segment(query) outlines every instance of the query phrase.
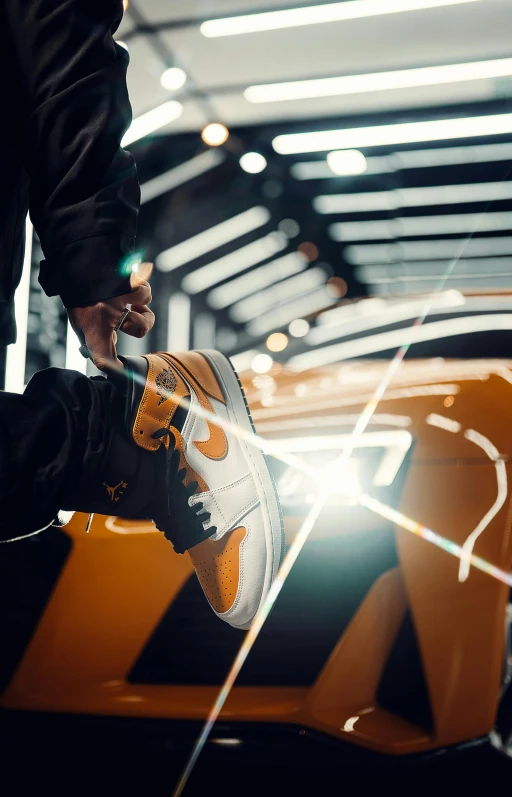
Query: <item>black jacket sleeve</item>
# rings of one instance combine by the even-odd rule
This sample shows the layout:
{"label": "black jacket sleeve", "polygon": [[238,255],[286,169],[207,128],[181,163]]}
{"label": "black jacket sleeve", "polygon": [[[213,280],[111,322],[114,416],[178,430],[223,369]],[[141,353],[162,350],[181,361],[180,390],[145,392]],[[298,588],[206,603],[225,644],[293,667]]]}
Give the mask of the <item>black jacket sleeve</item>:
{"label": "black jacket sleeve", "polygon": [[20,93],[23,137],[21,144],[26,168],[30,178],[30,214],[41,242],[45,260],[41,263],[40,282],[47,295],[60,295],[66,307],[83,306],[130,291],[129,277],[122,265],[134,247],[140,193],[136,170],[132,156],[121,148],[120,142],[131,121],[131,110],[126,85],[127,51],[114,43],[112,36],[122,18],[122,0],[1,0],[0,23],[4,24],[12,65]]}

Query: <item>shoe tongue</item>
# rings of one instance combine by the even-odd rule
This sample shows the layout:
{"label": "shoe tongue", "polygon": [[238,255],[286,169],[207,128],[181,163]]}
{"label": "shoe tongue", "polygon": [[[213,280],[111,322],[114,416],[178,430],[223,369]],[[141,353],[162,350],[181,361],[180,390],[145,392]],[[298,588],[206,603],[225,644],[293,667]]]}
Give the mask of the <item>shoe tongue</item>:
{"label": "shoe tongue", "polygon": [[183,406],[179,405],[176,409],[173,416],[172,421],[172,426],[178,430],[181,433],[185,423],[188,413],[188,409]]}

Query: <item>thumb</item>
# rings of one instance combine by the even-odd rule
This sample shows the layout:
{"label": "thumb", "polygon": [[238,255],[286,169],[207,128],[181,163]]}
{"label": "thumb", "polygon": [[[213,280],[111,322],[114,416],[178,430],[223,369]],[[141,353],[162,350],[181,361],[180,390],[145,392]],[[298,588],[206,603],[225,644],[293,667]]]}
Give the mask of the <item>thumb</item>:
{"label": "thumb", "polygon": [[85,334],[87,347],[89,351],[91,359],[96,367],[102,371],[107,371],[121,363],[117,360],[116,343],[117,335],[110,327],[101,329],[96,327],[89,330]]}

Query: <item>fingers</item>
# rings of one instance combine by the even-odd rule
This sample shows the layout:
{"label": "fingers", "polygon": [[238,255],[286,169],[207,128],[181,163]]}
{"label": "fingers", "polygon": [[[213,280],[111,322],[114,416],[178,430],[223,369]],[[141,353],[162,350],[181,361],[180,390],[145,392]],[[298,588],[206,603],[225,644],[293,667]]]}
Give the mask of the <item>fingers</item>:
{"label": "fingers", "polygon": [[150,304],[152,299],[152,295],[151,288],[148,282],[142,281],[134,291],[130,293],[118,298],[124,302],[124,307],[127,304],[133,305],[146,306]]}
{"label": "fingers", "polygon": [[151,275],[153,268],[153,263],[146,263],[139,264],[137,272],[132,272],[130,278],[131,286],[135,291],[142,282],[147,282]]}
{"label": "fingers", "polygon": [[133,337],[142,338],[152,329],[155,321],[154,313],[146,305],[136,305],[132,304],[131,309],[122,326],[121,331]]}

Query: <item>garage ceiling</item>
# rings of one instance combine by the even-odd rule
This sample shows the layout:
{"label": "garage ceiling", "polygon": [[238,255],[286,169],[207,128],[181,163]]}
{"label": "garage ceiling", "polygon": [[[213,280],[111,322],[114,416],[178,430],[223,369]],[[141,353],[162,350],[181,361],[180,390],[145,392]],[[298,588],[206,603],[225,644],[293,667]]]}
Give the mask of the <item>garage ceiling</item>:
{"label": "garage ceiling", "polygon": [[[511,0],[492,0],[309,26],[218,38],[206,38],[200,31],[200,22],[210,18],[284,8],[280,0],[196,2],[183,3],[176,0],[132,0],[118,34],[128,45],[130,50],[129,91],[136,116],[169,99],[169,93],[160,86],[160,77],[166,66],[179,65],[190,76],[183,90],[176,95],[185,105],[184,115],[170,126],[173,131],[198,130],[211,117],[233,126],[331,116],[422,105],[480,101],[494,97],[499,89],[495,81],[485,80],[455,85],[276,103],[251,104],[243,96],[244,89],[253,84],[375,72],[501,58],[511,54],[512,8]],[[312,5],[299,0],[292,7]]]}
{"label": "garage ceiling", "polygon": [[[365,74],[511,58],[512,4],[509,0],[477,0],[456,5],[242,35],[206,38],[199,28],[205,20],[286,8],[277,0],[198,2],[131,0],[117,37],[125,42],[131,55],[128,82],[135,118],[173,98],[183,104],[183,115],[156,134],[133,144],[145,198],[141,213],[139,241],[147,256],[158,263],[154,280],[160,323],[158,348],[167,345],[168,298],[192,283],[188,276],[212,263],[223,268],[233,262],[239,266],[251,251],[243,248],[282,234],[282,221],[291,219],[301,231],[280,244],[272,256],[266,255],[203,290],[190,292],[192,318],[217,327],[216,346],[230,352],[259,346],[270,330],[287,327],[275,310],[281,306],[288,286],[300,294],[302,280],[286,283],[269,269],[242,284],[246,277],[280,256],[292,254],[305,241],[318,251],[306,269],[322,269],[347,281],[349,299],[370,292],[381,296],[433,290],[454,259],[459,261],[446,286],[467,289],[500,289],[512,287],[511,258],[512,195],[509,168],[512,152],[512,133],[388,146],[360,147],[368,161],[366,173],[351,177],[334,175],[326,163],[326,151],[282,155],[272,145],[275,136],[292,132],[367,127],[463,117],[493,116],[512,112],[512,77],[506,77],[279,102],[250,103],[243,93],[251,85]],[[166,270],[159,255],[257,206],[268,210],[267,223],[185,261],[179,268]],[[214,307],[212,291],[234,280],[233,292],[249,293],[249,284],[276,285],[276,290],[261,294],[263,320],[256,324],[247,305]],[[224,148],[208,150],[198,133],[211,120],[225,123],[232,133]],[[262,174],[246,174],[238,165],[241,154],[253,150],[264,154],[269,164]],[[163,70],[175,65],[187,72],[184,88],[171,93],[159,84]],[[298,296],[297,314],[309,315],[307,298]],[[311,314],[318,310],[318,299],[311,298]],[[309,169],[309,179],[300,179],[300,170]],[[302,283],[314,285],[316,272]],[[204,171],[205,156],[214,160]],[[299,0],[292,7],[312,5]]]}

